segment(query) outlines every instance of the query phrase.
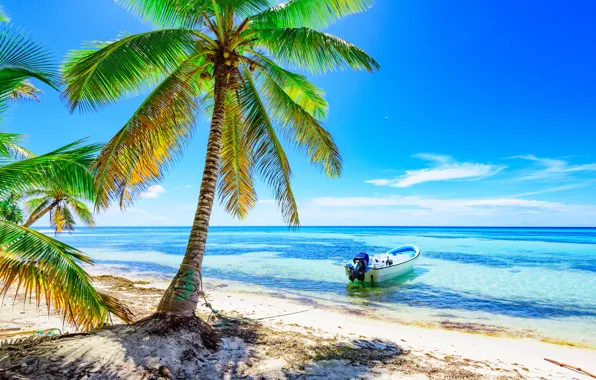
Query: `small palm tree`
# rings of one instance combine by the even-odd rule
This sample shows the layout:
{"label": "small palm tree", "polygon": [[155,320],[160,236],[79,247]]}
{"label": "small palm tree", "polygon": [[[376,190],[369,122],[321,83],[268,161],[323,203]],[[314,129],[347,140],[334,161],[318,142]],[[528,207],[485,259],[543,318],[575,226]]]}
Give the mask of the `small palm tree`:
{"label": "small palm tree", "polygon": [[74,216],[89,227],[94,227],[95,221],[92,213],[85,202],[77,198],[77,196],[69,192],[65,186],[55,186],[48,189],[30,191],[23,195],[29,199],[25,202],[25,206],[30,214],[24,225],[27,228],[49,212],[50,216],[50,224],[54,228],[56,233],[66,230],[73,231],[76,223]]}
{"label": "small palm tree", "polygon": [[337,37],[322,32],[327,26],[344,17],[367,9],[373,0],[290,0],[280,6],[269,0],[117,0],[135,15],[159,28],[143,33],[124,36],[114,41],[88,44],[82,49],[71,53],[65,64],[66,87],[63,95],[72,110],[95,110],[149,87],[154,88],[128,122],[105,147],[95,162],[96,184],[100,190],[97,206],[103,209],[116,202],[122,207],[129,205],[149,187],[160,181],[190,139],[199,109],[208,110],[211,120],[205,164],[198,203],[185,255],[179,270],[158,307],[158,313],[193,317],[201,288],[201,269],[213,203],[217,189],[224,209],[242,219],[257,203],[253,177],[258,174],[271,188],[285,221],[292,226],[300,225],[297,204],[290,186],[291,169],[279,137],[280,133],[329,177],[339,177],[342,168],[339,150],[321,121],[326,116],[328,105],[321,90],[301,75],[282,67],[287,66],[317,74],[348,68],[373,72],[380,66],[361,49]]}
{"label": "small palm tree", "polygon": [[[13,285],[26,295],[35,295],[38,303],[44,295],[48,305],[63,313],[65,319],[83,329],[101,326],[109,322],[109,314],[113,313],[125,321],[132,321],[132,316],[128,308],[112,297],[99,292],[93,287],[90,277],[82,267],[82,263],[91,264],[92,260],[80,251],[34,230],[19,225],[6,220],[0,220],[0,288],[0,296],[5,296]],[[0,198],[12,194],[18,194],[56,183],[67,184],[71,189],[75,189],[81,194],[93,194],[93,181],[88,168],[101,146],[97,145],[82,145],[77,142],[41,156],[0,164]]]}

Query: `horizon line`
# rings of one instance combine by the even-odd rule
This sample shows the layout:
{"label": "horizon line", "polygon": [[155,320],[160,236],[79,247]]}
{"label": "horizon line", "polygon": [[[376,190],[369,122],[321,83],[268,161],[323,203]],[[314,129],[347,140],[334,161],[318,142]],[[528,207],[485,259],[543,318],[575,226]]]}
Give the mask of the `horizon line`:
{"label": "horizon line", "polygon": [[[451,226],[447,225],[439,226],[408,226],[386,225],[311,225],[295,227],[280,225],[245,226],[231,225],[214,225],[208,227],[227,228],[285,228],[289,229],[312,228],[488,228],[496,228],[503,229],[507,228],[518,229],[530,228],[537,229],[596,229],[596,226]],[[191,225],[165,225],[161,226],[139,225],[118,226],[118,225],[97,226],[93,227],[83,226],[77,227],[77,229],[118,228],[191,228]],[[53,229],[53,227],[47,226],[35,226],[32,228],[44,228]]]}

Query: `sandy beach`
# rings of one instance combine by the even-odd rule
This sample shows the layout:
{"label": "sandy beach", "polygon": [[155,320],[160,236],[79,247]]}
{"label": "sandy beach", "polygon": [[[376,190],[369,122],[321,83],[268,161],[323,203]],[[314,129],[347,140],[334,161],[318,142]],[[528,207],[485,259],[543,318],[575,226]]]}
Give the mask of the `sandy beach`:
{"label": "sandy beach", "polygon": [[[433,328],[404,324],[398,320],[379,317],[362,309],[323,304],[317,300],[271,292],[263,288],[213,279],[205,279],[206,300],[201,302],[197,313],[216,326],[223,338],[220,351],[209,358],[213,364],[213,378],[397,378],[425,379],[430,378],[490,378],[565,379],[569,378],[586,379],[590,377],[553,365],[543,359],[549,358],[595,372],[596,350],[548,343],[533,339],[508,336],[495,336],[495,331],[470,330],[470,326],[458,328]],[[63,333],[75,332],[74,327],[64,326],[59,315],[47,311],[43,304],[38,308],[20,296],[15,299],[6,297],[3,301],[0,317],[0,340],[7,341],[30,336],[41,329],[60,328]],[[94,273],[95,284],[102,290],[125,301],[139,319],[149,315],[154,311],[166,285],[166,281],[149,278],[126,279],[105,274]],[[237,324],[236,320],[222,319],[213,314],[213,309],[225,317],[242,318],[243,323]],[[0,359],[0,370],[10,359],[5,349]]]}

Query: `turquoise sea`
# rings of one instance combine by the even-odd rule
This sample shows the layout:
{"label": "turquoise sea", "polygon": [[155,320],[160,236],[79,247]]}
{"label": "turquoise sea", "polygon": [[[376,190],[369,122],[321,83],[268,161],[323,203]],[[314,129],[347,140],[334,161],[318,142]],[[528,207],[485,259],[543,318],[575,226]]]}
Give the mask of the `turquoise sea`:
{"label": "turquoise sea", "polygon": [[[296,233],[282,227],[213,227],[210,232],[203,276],[223,280],[232,280],[313,299],[372,309],[411,322],[478,324],[504,327],[526,335],[577,342],[596,347],[596,229],[528,228],[303,227]],[[75,233],[59,235],[61,240],[81,249],[94,258],[97,266],[121,275],[128,273],[168,276],[175,272],[184,252],[189,230],[185,227],[113,227],[89,229],[80,228]],[[342,265],[358,252],[378,253],[406,244],[418,245],[422,254],[414,273],[372,288],[347,284]]]}

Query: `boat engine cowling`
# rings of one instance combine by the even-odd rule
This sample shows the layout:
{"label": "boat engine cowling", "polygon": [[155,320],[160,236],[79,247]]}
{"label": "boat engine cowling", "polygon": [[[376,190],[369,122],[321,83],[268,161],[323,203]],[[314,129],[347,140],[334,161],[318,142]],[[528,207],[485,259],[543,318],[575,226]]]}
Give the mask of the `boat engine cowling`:
{"label": "boat engine cowling", "polygon": [[353,260],[354,266],[350,266],[350,271],[349,278],[352,282],[355,280],[364,281],[366,270],[368,266],[369,262],[369,256],[366,252],[361,252],[356,255]]}

